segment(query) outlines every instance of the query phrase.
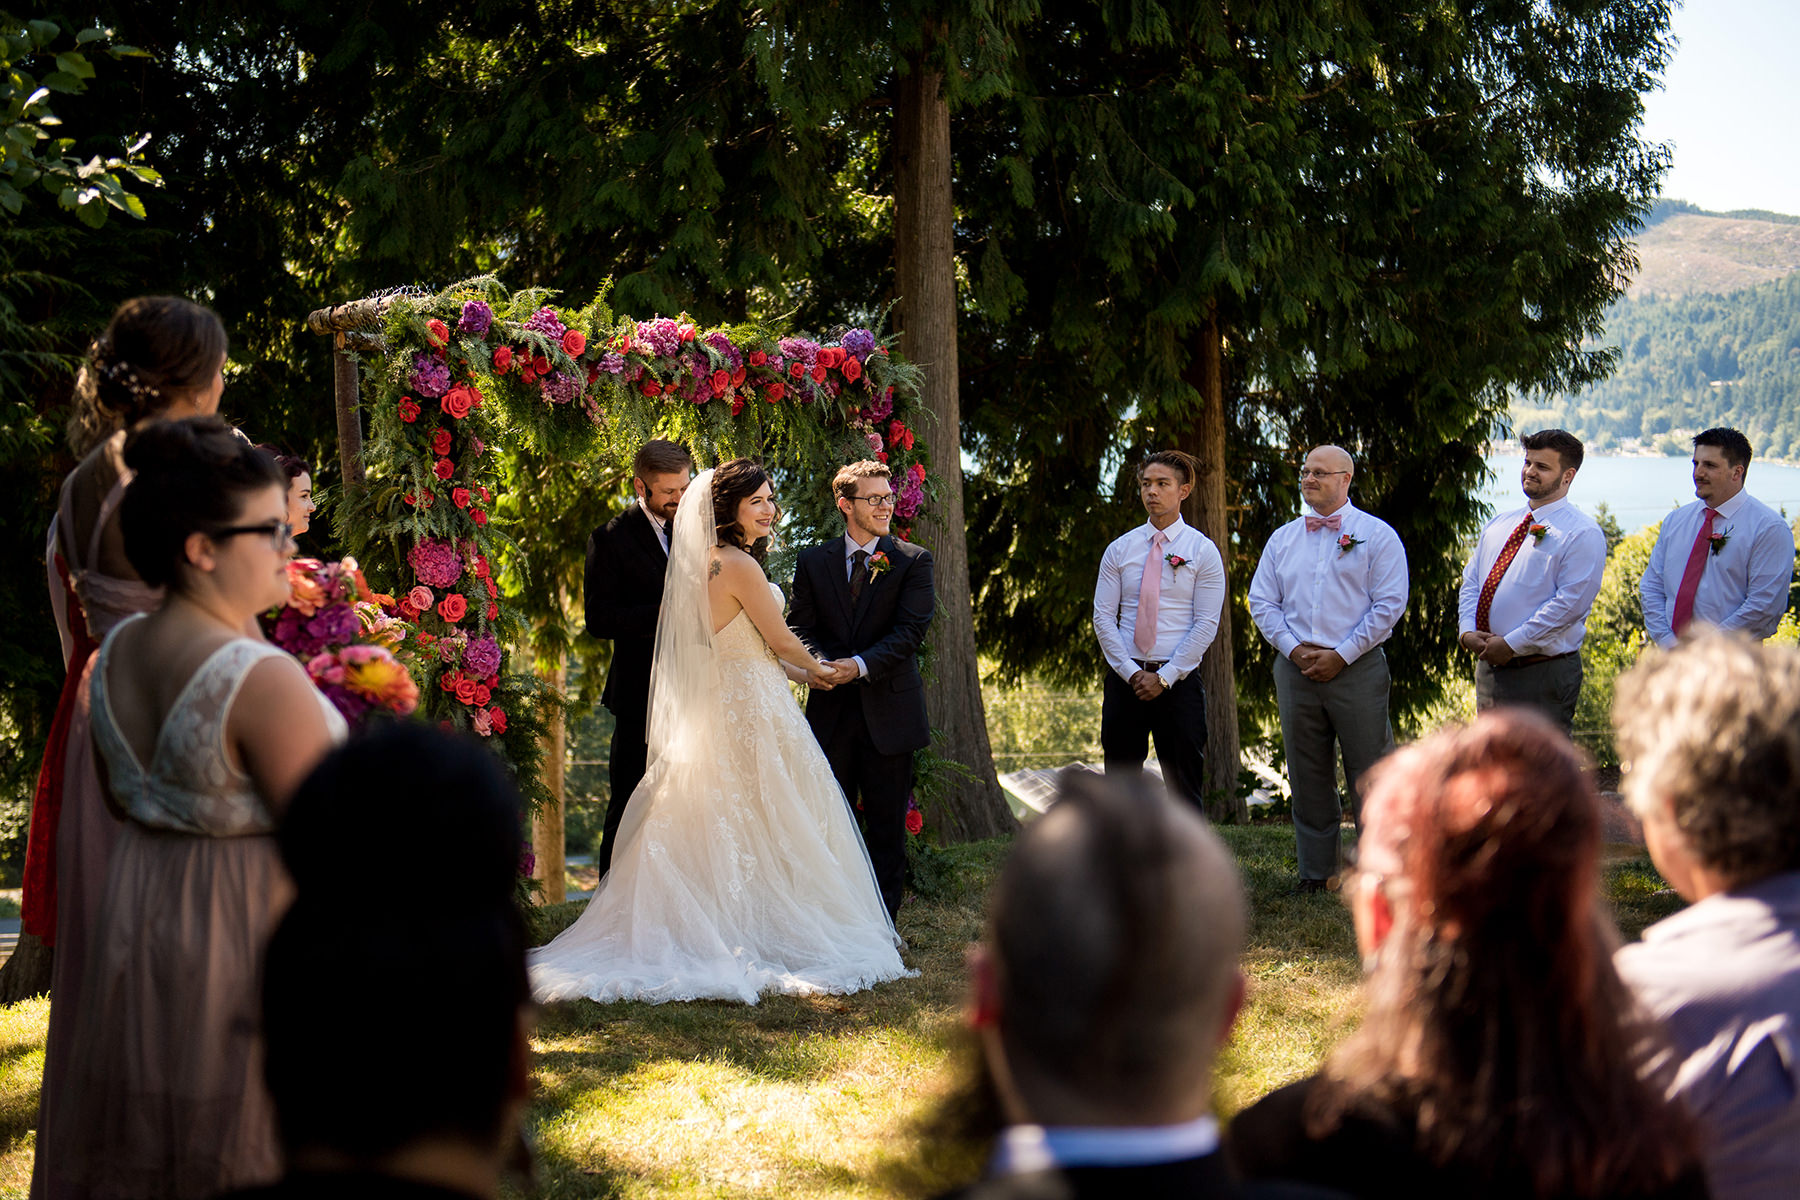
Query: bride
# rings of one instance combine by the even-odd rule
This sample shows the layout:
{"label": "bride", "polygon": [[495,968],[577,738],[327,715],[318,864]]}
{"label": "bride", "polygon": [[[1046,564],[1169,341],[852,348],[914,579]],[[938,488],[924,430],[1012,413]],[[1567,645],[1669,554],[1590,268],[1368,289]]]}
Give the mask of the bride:
{"label": "bride", "polygon": [[656,634],[648,731],[650,766],[626,810],[611,867],[577,922],[531,956],[532,984],[538,1001],[734,999],[753,1004],[761,993],[846,993],[909,974],[847,803],[787,684],[787,678],[825,682],[830,674],[785,625],[780,591],[765,576],[760,562],[778,511],[766,474],[742,457],[696,477],[675,517],[663,607]]}

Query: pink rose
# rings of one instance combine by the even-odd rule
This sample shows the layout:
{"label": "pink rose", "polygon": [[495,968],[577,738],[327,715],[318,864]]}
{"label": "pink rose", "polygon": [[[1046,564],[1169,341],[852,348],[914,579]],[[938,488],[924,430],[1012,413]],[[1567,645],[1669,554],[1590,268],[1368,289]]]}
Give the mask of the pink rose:
{"label": "pink rose", "polygon": [[435,597],[431,590],[423,585],[416,585],[407,593],[406,600],[417,612],[422,612],[431,608],[435,603]]}

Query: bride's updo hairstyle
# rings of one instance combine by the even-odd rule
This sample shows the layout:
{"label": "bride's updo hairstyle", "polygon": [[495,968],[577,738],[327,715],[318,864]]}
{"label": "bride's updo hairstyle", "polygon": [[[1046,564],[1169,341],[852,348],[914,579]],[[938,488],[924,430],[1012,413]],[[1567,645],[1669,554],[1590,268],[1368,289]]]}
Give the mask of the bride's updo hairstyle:
{"label": "bride's updo hairstyle", "polygon": [[120,428],[129,428],[211,382],[227,352],[227,336],[219,317],[210,309],[176,296],[150,296],[128,299],[117,309],[105,331],[92,342],[75,384],[74,409],[66,429],[67,440],[77,455],[83,455]]}
{"label": "bride's updo hairstyle", "polygon": [[[747,552],[761,565],[765,560],[772,539],[763,537],[751,542],[737,523],[737,511],[741,502],[752,495],[771,479],[763,468],[750,459],[741,457],[727,462],[715,469],[712,480],[713,512],[718,538]],[[781,511],[777,505],[777,517]]]}
{"label": "bride's updo hairstyle", "polygon": [[125,465],[135,473],[120,505],[120,522],[127,558],[144,582],[153,586],[179,586],[188,535],[219,529],[238,523],[247,496],[267,488],[279,488],[285,500],[287,479],[272,457],[248,443],[219,417],[199,417],[146,425],[129,436],[124,450]]}

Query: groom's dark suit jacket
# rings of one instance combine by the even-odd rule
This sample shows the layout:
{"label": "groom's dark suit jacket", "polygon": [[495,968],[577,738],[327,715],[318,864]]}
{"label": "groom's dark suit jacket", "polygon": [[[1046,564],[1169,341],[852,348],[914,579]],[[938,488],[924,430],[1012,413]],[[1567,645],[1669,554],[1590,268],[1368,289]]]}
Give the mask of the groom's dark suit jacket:
{"label": "groom's dark suit jacket", "polygon": [[668,557],[641,504],[635,502],[589,538],[584,575],[584,599],[587,631],[594,638],[612,640],[614,649],[601,702],[616,716],[636,715],[641,724],[647,711],[655,631],[663,594]]}
{"label": "groom's dark suit jacket", "polygon": [[855,604],[851,599],[843,536],[805,550],[798,555],[788,625],[822,660],[861,656],[868,672],[866,678],[827,691],[810,690],[806,713],[820,744],[828,744],[838,722],[850,713],[861,713],[875,748],[883,754],[898,754],[928,747],[930,733],[917,654],[934,612],[933,563],[928,549],[890,536],[880,538],[877,549],[887,554],[891,567],[870,579]]}

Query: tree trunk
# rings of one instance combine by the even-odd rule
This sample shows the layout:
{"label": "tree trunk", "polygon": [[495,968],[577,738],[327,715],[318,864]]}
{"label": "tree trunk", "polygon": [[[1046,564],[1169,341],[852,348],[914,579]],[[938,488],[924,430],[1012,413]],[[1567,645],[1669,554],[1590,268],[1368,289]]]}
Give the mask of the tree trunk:
{"label": "tree trunk", "polygon": [[1233,654],[1232,606],[1229,585],[1232,525],[1227,505],[1226,435],[1223,398],[1222,339],[1215,316],[1203,327],[1196,356],[1189,370],[1189,381],[1201,392],[1202,404],[1195,420],[1180,440],[1197,461],[1197,481],[1187,506],[1186,519],[1217,545],[1228,571],[1228,588],[1217,635],[1202,660],[1200,671],[1207,704],[1206,793],[1208,814],[1219,823],[1245,823],[1248,818],[1247,803],[1238,794],[1238,776],[1241,764]]}
{"label": "tree trunk", "polygon": [[0,971],[0,1004],[12,1004],[50,991],[53,950],[33,934],[21,932],[16,947]]}
{"label": "tree trunk", "polygon": [[932,550],[935,564],[936,611],[929,637],[934,656],[926,694],[931,723],[943,738],[937,752],[970,772],[952,780],[926,815],[947,842],[961,842],[999,835],[1017,828],[995,775],[980,690],[965,531],[961,464],[957,317],[953,246],[949,116],[941,71],[929,65],[926,52],[914,55],[899,82],[895,124],[895,221],[898,309],[903,353],[925,370],[922,398],[933,418],[929,436],[939,492],[921,525],[920,540]]}
{"label": "tree trunk", "polygon": [[[551,710],[544,742],[543,782],[551,797],[551,801],[532,816],[532,836],[535,865],[533,874],[542,885],[541,901],[547,905],[566,901],[564,822],[566,741],[566,719],[564,707],[557,703]],[[560,696],[565,683],[566,668],[561,659],[553,670],[541,674],[544,681]]]}

